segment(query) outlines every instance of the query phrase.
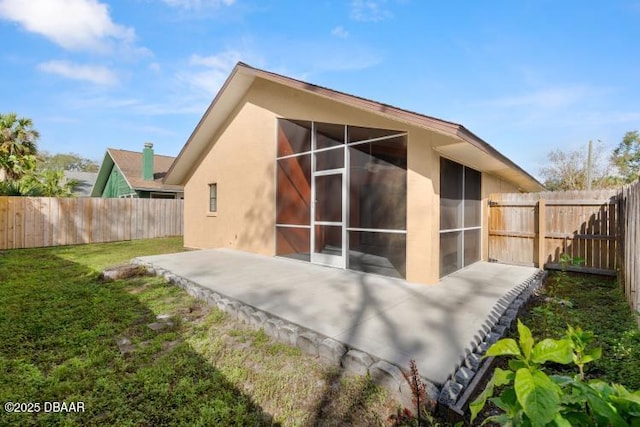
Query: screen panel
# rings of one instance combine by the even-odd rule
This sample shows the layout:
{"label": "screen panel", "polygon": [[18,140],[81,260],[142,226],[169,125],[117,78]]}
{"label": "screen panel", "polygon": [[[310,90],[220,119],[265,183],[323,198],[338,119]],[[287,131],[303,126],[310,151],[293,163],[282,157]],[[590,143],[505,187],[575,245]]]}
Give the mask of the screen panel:
{"label": "screen panel", "polygon": [[462,208],[463,190],[463,166],[459,164],[443,158],[441,158],[440,193],[440,230],[448,230],[462,228],[463,224]]}
{"label": "screen panel", "polygon": [[315,122],[316,136],[316,149],[320,149],[343,145],[345,141],[345,126],[341,125],[325,123],[321,123]]}
{"label": "screen panel", "polygon": [[315,196],[316,200],[315,207],[315,221],[342,222],[342,212],[343,208],[342,203],[342,187],[343,173],[337,174],[315,176]]}
{"label": "screen panel", "polygon": [[343,226],[323,225],[315,225],[315,245],[314,252],[332,255],[341,255],[343,243],[342,234]]}
{"label": "screen panel", "polygon": [[311,151],[311,122],[303,121],[298,121],[283,119],[278,119],[278,135],[277,156],[279,157]]}
{"label": "screen panel", "polygon": [[300,228],[276,226],[276,255],[292,258],[305,261],[310,261],[310,228]]}
{"label": "screen panel", "polygon": [[481,173],[471,168],[465,168],[464,173],[464,227],[474,227],[481,226],[482,211],[481,196]]}
{"label": "screen panel", "polygon": [[401,131],[384,129],[353,126],[348,126],[348,142],[350,143],[378,138],[395,135],[403,132]]}
{"label": "screen panel", "polygon": [[461,254],[462,248],[462,231],[456,231],[454,232],[440,233],[440,276],[443,277],[456,271],[463,266],[462,262],[463,262]]}
{"label": "screen panel", "polygon": [[389,140],[360,144],[349,147],[350,155],[350,189],[349,200],[350,204],[349,227],[354,228],[384,229],[391,230],[406,230],[407,192],[407,158],[406,137]]}
{"label": "screen panel", "polygon": [[377,232],[349,231],[349,268],[354,270],[371,273],[400,278],[406,278],[406,234]]}
{"label": "screen panel", "polygon": [[464,230],[464,257],[463,261],[465,266],[475,263],[481,259],[481,229],[475,229],[471,230]]}
{"label": "screen panel", "polygon": [[281,159],[277,159],[276,223],[282,224],[303,225],[310,225],[311,179],[311,154]]}
{"label": "screen panel", "polygon": [[315,165],[316,171],[320,171],[334,169],[339,169],[344,168],[344,148],[338,148],[336,149],[332,149],[315,153],[316,163]]}

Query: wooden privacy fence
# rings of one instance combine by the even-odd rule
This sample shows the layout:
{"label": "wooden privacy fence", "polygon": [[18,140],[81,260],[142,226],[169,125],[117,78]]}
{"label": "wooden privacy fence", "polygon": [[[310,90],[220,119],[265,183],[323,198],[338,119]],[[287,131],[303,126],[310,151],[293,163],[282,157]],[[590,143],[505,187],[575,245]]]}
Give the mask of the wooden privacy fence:
{"label": "wooden privacy fence", "polygon": [[621,226],[618,201],[618,190],[606,190],[604,191],[583,191],[500,194],[490,194],[489,223],[489,258],[501,262],[551,268],[559,268],[560,257],[564,252],[574,258],[579,257],[584,258],[584,264],[579,268],[586,272],[615,275],[620,261],[620,252],[619,236],[621,232]]}
{"label": "wooden privacy fence", "polygon": [[107,242],[183,235],[183,200],[153,199],[123,199],[0,197],[0,249],[10,249]]}
{"label": "wooden privacy fence", "polygon": [[560,256],[565,253],[574,258],[579,257],[584,260],[584,265],[570,266],[569,270],[600,274],[617,275],[624,288],[626,297],[634,311],[640,313],[640,296],[638,289],[640,278],[640,180],[620,190],[613,190],[496,194],[490,194],[488,242],[489,260],[507,263],[537,266],[541,268],[560,268]]}
{"label": "wooden privacy fence", "polygon": [[640,314],[640,293],[638,290],[640,279],[640,181],[636,181],[634,184],[624,187],[621,192],[620,197],[620,210],[623,218],[622,251],[620,274],[620,279],[624,286],[625,294],[634,312]]}

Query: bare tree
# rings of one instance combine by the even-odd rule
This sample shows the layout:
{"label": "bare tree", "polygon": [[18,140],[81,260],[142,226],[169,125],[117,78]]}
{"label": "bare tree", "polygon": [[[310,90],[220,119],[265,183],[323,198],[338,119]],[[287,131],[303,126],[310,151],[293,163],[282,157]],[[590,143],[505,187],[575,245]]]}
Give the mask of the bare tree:
{"label": "bare tree", "polygon": [[[558,149],[554,150],[547,155],[548,165],[540,169],[540,174],[546,187],[550,190],[554,191],[563,190],[585,190],[587,186],[588,153],[585,145],[585,150],[565,151]],[[592,189],[609,188],[619,185],[618,181],[611,174],[611,164],[608,162],[603,145],[600,143],[595,146],[592,158]]]}

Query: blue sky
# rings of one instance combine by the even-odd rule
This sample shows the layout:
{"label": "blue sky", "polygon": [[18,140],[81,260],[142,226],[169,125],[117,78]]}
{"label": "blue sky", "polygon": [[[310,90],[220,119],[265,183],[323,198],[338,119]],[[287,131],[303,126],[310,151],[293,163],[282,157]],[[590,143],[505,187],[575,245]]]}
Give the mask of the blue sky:
{"label": "blue sky", "polygon": [[462,124],[536,176],[547,155],[554,148],[578,149],[587,145],[588,140],[601,140],[604,150],[615,147],[626,131],[640,129],[640,1],[481,1],[381,0],[307,1],[207,0],[0,0],[0,63],[3,79],[0,113],[13,111],[32,118],[41,134],[39,149],[51,152],[74,152],[100,161],[107,147],[141,150],[145,141],[152,141],[158,154],[177,155],[225,78],[237,61],[378,101]]}

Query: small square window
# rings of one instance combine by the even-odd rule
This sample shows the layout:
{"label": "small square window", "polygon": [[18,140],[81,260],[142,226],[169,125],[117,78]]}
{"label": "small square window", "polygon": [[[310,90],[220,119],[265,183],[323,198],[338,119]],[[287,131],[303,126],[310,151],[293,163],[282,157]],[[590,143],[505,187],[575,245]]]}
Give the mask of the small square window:
{"label": "small square window", "polygon": [[215,183],[213,184],[209,184],[209,212],[217,212],[217,184]]}

